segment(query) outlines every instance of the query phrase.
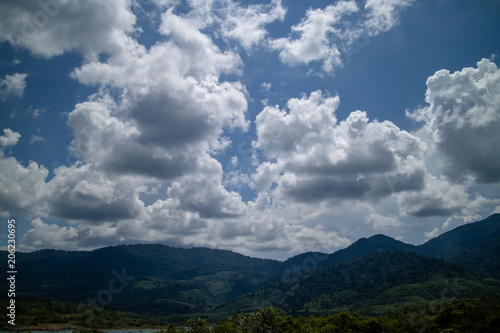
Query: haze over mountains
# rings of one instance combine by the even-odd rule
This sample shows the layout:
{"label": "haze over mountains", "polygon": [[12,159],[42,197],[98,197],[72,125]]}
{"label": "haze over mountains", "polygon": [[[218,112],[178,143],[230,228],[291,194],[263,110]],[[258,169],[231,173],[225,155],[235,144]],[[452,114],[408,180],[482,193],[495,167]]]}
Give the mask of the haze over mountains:
{"label": "haze over mountains", "polygon": [[249,257],[229,251],[203,248],[182,249],[161,245],[125,245],[103,248],[88,252],[78,251],[46,250],[17,254],[19,294],[45,298],[51,298],[108,307],[126,311],[157,316],[205,313],[224,315],[238,311],[250,311],[269,304],[294,313],[311,312],[318,313],[344,308],[378,314],[387,311],[394,311],[402,306],[415,306],[424,302],[450,297],[455,298],[493,296],[500,296],[500,259],[495,254],[500,253],[500,213],[481,221],[465,225],[443,234],[419,246],[410,245],[383,235],[360,239],[348,247],[331,254],[313,252],[297,255],[283,262]]}

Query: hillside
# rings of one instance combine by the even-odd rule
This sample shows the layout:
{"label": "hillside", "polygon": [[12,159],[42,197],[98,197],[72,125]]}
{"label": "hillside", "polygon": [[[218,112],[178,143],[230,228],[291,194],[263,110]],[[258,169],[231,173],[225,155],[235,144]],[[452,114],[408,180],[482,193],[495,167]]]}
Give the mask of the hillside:
{"label": "hillside", "polygon": [[125,276],[125,288],[121,288],[119,281],[115,281],[112,287],[123,290],[113,296],[109,306],[117,309],[154,315],[200,312],[210,307],[238,296],[258,289],[279,276],[281,262],[248,257],[228,251],[202,248],[185,249],[175,248],[163,245],[124,245],[85,252],[76,252],[45,250],[29,253],[18,253],[17,260],[19,269],[18,282],[19,294],[41,297],[53,297],[57,299],[79,302],[86,302],[87,298],[95,298],[101,290],[109,289],[110,281],[118,276]]}
{"label": "hillside", "polygon": [[431,301],[447,299],[493,296],[500,296],[500,286],[494,283],[490,284],[484,282],[476,274],[462,266],[438,259],[428,258],[412,252],[398,252],[382,251],[369,254],[353,261],[329,266],[297,276],[288,278],[271,284],[255,293],[243,296],[215,309],[214,313],[225,314],[235,311],[253,311],[262,306],[275,306],[289,313],[330,313],[334,310],[355,310],[370,314],[382,313],[408,307],[417,307]]}
{"label": "hillside", "polygon": [[415,251],[429,257],[438,258],[461,264],[472,269],[485,277],[491,277],[500,278],[500,258],[492,253],[500,253],[500,214],[494,214],[484,220],[464,225],[442,234],[417,247]]}
{"label": "hillside", "polygon": [[[468,291],[461,294],[473,297],[496,295],[500,271],[500,259],[492,253],[499,253],[500,214],[495,214],[484,220],[459,227],[419,246],[410,245],[382,235],[359,239],[348,247],[331,254],[313,252],[300,254],[283,262],[249,257],[229,251],[203,248],[182,249],[163,245],[123,245],[88,251],[43,250],[30,253],[18,253],[16,257],[18,270],[17,291],[19,295],[51,298],[101,306],[153,316],[166,316],[203,313],[228,313],[232,311],[256,309],[264,305],[274,304],[288,311],[329,311],[342,308],[364,309],[368,312],[389,309],[392,301],[396,304],[414,303],[439,297],[445,279],[459,278]],[[6,286],[6,280],[1,285]]]}

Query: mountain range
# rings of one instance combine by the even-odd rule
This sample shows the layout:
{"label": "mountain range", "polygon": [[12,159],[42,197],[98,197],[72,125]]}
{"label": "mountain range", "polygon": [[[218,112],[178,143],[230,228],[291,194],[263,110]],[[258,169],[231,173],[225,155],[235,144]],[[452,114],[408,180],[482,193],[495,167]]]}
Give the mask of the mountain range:
{"label": "mountain range", "polygon": [[360,239],[344,249],[328,254],[317,252],[302,253],[283,262],[267,259],[253,258],[229,251],[204,248],[185,249],[156,244],[138,245],[123,245],[87,251],[42,250],[29,253],[17,253],[16,258],[18,272],[16,284],[18,295],[69,301],[159,317],[199,314],[221,316],[236,312],[252,311],[266,305],[272,305],[291,313],[323,313],[345,309],[377,314],[418,306],[426,302],[500,295],[500,260],[496,254],[500,253],[500,214],[495,214],[484,220],[464,225],[445,233],[418,246],[407,244],[383,235]]}

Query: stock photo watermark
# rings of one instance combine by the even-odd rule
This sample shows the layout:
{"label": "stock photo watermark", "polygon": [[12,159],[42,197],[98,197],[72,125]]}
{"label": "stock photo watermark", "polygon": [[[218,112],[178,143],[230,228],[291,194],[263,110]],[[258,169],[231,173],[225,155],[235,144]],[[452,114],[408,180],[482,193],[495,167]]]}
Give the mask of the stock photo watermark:
{"label": "stock photo watermark", "polygon": [[109,281],[107,287],[100,290],[96,293],[95,297],[87,297],[86,302],[79,305],[77,309],[78,313],[89,318],[84,321],[88,324],[91,324],[94,320],[97,312],[103,310],[105,306],[108,306],[112,303],[114,296],[120,294],[128,286],[130,282],[134,280],[135,276],[128,275],[124,266],[120,272],[114,269],[110,270],[113,276]]}
{"label": "stock photo watermark", "polygon": [[[296,264],[292,265],[289,269],[285,270],[282,275],[280,281],[289,285],[291,290],[299,288],[302,282],[301,278],[305,278],[304,274],[312,272],[317,270],[321,267],[320,263],[328,259],[331,254],[325,253],[314,253],[302,260],[300,265]],[[252,306],[260,308],[267,306],[279,306],[284,304],[286,300],[286,296],[281,289],[275,288],[277,289],[273,289],[269,297],[265,299],[255,299]]]}
{"label": "stock photo watermark", "polygon": [[37,34],[38,31],[43,28],[49,23],[50,19],[54,18],[58,13],[60,8],[60,4],[58,0],[40,0],[36,2],[39,8],[39,10],[32,14],[30,18],[21,28],[20,35],[13,35],[13,41],[16,43],[20,41],[33,39]]}
{"label": "stock photo watermark", "polygon": [[7,272],[8,290],[7,295],[9,300],[7,310],[8,324],[15,327],[16,319],[16,276],[17,272],[16,263],[16,219],[8,219],[7,223],[8,229],[8,244],[7,248],[8,252],[7,259]]}

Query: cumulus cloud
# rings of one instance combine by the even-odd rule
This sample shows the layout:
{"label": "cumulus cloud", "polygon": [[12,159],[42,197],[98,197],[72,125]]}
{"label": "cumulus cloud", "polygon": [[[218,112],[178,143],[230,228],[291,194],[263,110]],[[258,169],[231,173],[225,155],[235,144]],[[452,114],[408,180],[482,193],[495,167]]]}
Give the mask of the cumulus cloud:
{"label": "cumulus cloud", "polygon": [[82,2],[77,0],[63,1],[54,0],[38,1],[22,0],[18,1],[2,1],[0,5],[0,41],[7,41],[16,46],[29,49],[33,54],[48,58],[54,56],[60,55],[67,51],[77,50],[88,56],[93,56],[103,52],[107,53],[117,47],[123,47],[128,41],[127,34],[134,32],[135,17],[130,8],[132,1],[128,0],[112,0],[104,2],[96,0]]}
{"label": "cumulus cloud", "polygon": [[448,159],[445,172],[448,177],[455,181],[465,181],[470,172],[478,183],[498,183],[500,179],[500,148],[497,131],[500,126],[500,71],[495,64],[487,59],[483,59],[477,63],[477,68],[468,68],[452,73],[447,70],[439,70],[427,80],[426,102],[430,104],[410,114],[411,118],[424,123],[421,135],[429,135],[438,148]]}
{"label": "cumulus cloud", "polygon": [[0,154],[0,181],[2,185],[0,188],[0,210],[3,212],[18,212],[30,215],[39,213],[41,208],[45,193],[45,181],[48,175],[48,171],[45,167],[38,165],[35,161],[30,161],[27,167],[22,166],[14,157],[5,157],[2,151]]}
{"label": "cumulus cloud", "polygon": [[210,218],[223,218],[241,216],[245,213],[246,207],[241,200],[241,196],[235,192],[228,192],[222,185],[222,178],[223,174],[222,167],[219,162],[209,156],[206,155],[199,160],[196,172],[180,179],[174,182],[167,192],[170,197],[175,198],[188,210],[191,210],[199,213],[201,217]]}
{"label": "cumulus cloud", "polygon": [[264,169],[279,168],[279,172],[267,173],[275,176],[273,180],[278,186],[276,191],[286,198],[301,202],[319,202],[324,200],[375,199],[394,193],[421,189],[424,185],[425,166],[420,162],[425,145],[421,140],[407,132],[401,130],[391,122],[370,122],[365,112],[357,111],[351,113],[347,119],[338,123],[334,113],[340,101],[338,97],[324,97],[321,91],[315,91],[309,96],[289,100],[287,106],[290,111],[281,110],[277,107],[266,107],[258,116],[256,122],[258,138],[254,144],[256,148],[261,148],[268,157],[277,159],[275,163],[264,162],[257,170],[254,179],[261,188],[269,187],[270,179],[264,177]]}
{"label": "cumulus cloud", "polygon": [[227,38],[236,39],[247,51],[255,45],[261,44],[264,40],[267,34],[264,26],[277,20],[283,20],[286,12],[285,8],[282,5],[281,0],[272,0],[270,4],[264,5],[252,5],[244,7],[231,1],[226,1],[228,6],[225,7],[227,11],[221,21],[221,34]]}
{"label": "cumulus cloud", "polygon": [[336,69],[341,67],[352,51],[354,45],[363,39],[363,46],[366,39],[388,31],[397,24],[400,11],[411,4],[413,0],[367,0],[363,9],[359,8],[355,1],[340,1],[333,5],[329,5],[322,9],[309,9],[304,19],[298,24],[293,26],[290,37],[276,39],[270,41],[270,47],[280,51],[280,58],[283,62],[292,66],[314,62],[322,62],[322,69],[332,75]]}
{"label": "cumulus cloud", "polygon": [[313,61],[323,60],[323,69],[328,72],[332,72],[334,68],[341,65],[341,53],[337,45],[331,40],[331,36],[336,34],[336,30],[333,26],[338,23],[343,16],[359,11],[355,1],[341,1],[334,5],[330,5],[323,9],[308,10],[306,17],[301,23],[292,27],[292,31],[301,37],[297,38],[291,37],[272,40],[271,45],[275,49],[280,50],[280,57],[282,61],[293,66],[299,63],[303,63],[307,64]]}
{"label": "cumulus cloud", "polygon": [[62,166],[54,170],[55,176],[47,185],[47,201],[46,205],[47,215],[60,217],[71,221],[83,223],[99,223],[105,221],[113,221],[137,216],[143,205],[138,199],[133,187],[133,180],[126,181],[122,178],[115,178],[108,176],[93,169],[92,164],[68,167]]}
{"label": "cumulus cloud", "polygon": [[[18,191],[11,201],[1,206],[11,209],[31,207],[31,211],[46,217],[58,217],[79,225],[75,228],[66,229],[36,221],[26,242],[33,248],[47,246],[33,241],[38,237],[43,240],[55,233],[62,238],[72,236],[72,242],[87,246],[84,237],[96,239],[94,246],[125,239],[143,241],[176,241],[179,245],[200,243],[193,234],[207,226],[211,219],[234,218],[244,215],[246,208],[239,194],[225,190],[223,184],[223,171],[219,162],[209,155],[223,150],[231,143],[223,132],[248,129],[248,121],[245,116],[247,105],[245,88],[240,82],[219,81],[220,74],[240,74],[241,59],[235,52],[222,52],[208,36],[202,33],[186,19],[166,10],[159,30],[167,39],[148,49],[131,39],[126,48],[112,47],[106,60],[89,57],[81,67],[74,70],[72,76],[82,83],[99,87],[99,92],[89,97],[87,101],[77,104],[67,118],[74,135],[70,148],[82,160],[71,166],[62,166],[54,170],[54,177],[46,183],[47,170],[34,162],[27,171],[16,159],[3,158],[4,174],[16,172],[30,174],[35,184],[19,182]],[[140,198],[148,186],[160,185],[166,189],[153,204],[146,205]],[[27,203],[20,202],[17,207],[11,204],[24,192]],[[29,189],[31,184],[40,187],[39,195]],[[122,91],[118,97],[112,97],[108,90]],[[4,141],[10,144],[13,135],[7,133]],[[10,175],[15,182],[19,177]],[[25,175],[25,182],[30,178]]]}
{"label": "cumulus cloud", "polygon": [[[475,68],[453,73],[441,70],[429,78],[426,99],[429,105],[410,114],[413,119],[424,122],[421,130],[410,134],[389,121],[371,120],[366,111],[353,111],[344,119],[336,119],[340,98],[318,90],[289,99],[285,107],[266,105],[255,120],[256,139],[249,151],[254,165],[241,166],[251,158],[233,156],[224,169],[221,164],[236,132],[252,129],[247,113],[249,94],[240,77],[245,69],[239,50],[251,55],[253,48],[265,45],[279,52],[281,60],[289,65],[320,63],[328,74],[340,67],[358,38],[369,38],[394,28],[402,10],[413,2],[406,0],[368,0],[364,3],[344,0],[325,7],[308,10],[288,37],[271,40],[265,26],[283,19],[286,11],[280,0],[259,4],[244,4],[229,0],[156,0],[157,42],[142,46],[134,12],[138,7],[132,0],[92,1],[85,2],[48,0],[39,2],[5,1],[0,4],[0,39],[46,58],[69,52],[80,52],[85,60],[70,75],[79,83],[97,88],[97,92],[74,106],[66,121],[74,136],[69,148],[80,159],[72,165],[56,167],[50,179],[48,170],[35,162],[23,162],[4,154],[21,136],[8,128],[0,138],[0,212],[18,211],[31,217],[31,228],[21,241],[26,251],[43,248],[86,249],[126,242],[166,242],[172,245],[219,247],[254,255],[287,254],[320,249],[330,251],[346,246],[365,229],[395,231],[405,225],[406,217],[453,216],[464,221],[499,202],[472,192],[473,185],[498,183],[498,152],[493,130],[498,127],[499,73],[494,63],[484,60]],[[2,88],[6,96],[23,96],[26,74],[19,74]],[[255,198],[244,202],[241,194],[232,190],[245,185],[254,190]],[[51,224],[52,217],[66,220],[71,225]],[[26,112],[35,119],[44,111],[30,109]],[[272,83],[263,82],[261,92],[269,92]],[[446,156],[445,173],[440,167],[442,152]]]}
{"label": "cumulus cloud", "polygon": [[0,99],[3,101],[7,100],[9,97],[13,96],[21,98],[23,95],[26,87],[26,83],[25,79],[27,78],[28,74],[24,73],[16,73],[11,75],[6,75],[4,79],[0,80]]}
{"label": "cumulus cloud", "polygon": [[374,230],[385,230],[391,228],[396,228],[401,226],[402,225],[400,221],[397,217],[391,216],[386,216],[373,212],[374,213],[370,213],[366,219],[367,224],[371,224]]}
{"label": "cumulus cloud", "polygon": [[100,247],[114,245],[120,243],[120,237],[117,237],[116,229],[116,225],[108,224],[97,226],[78,225],[76,226],[60,226],[56,223],[51,224],[38,217],[31,221],[31,229],[22,237],[20,247],[24,251],[33,251],[43,249],[84,250],[90,250]]}
{"label": "cumulus cloud", "polygon": [[424,236],[426,239],[430,239],[436,237],[439,233],[439,228],[437,227],[432,230],[428,232],[426,232],[425,231]]}
{"label": "cumulus cloud", "polygon": [[[190,10],[182,15],[180,15],[190,26],[200,29],[211,27],[216,31],[216,36],[225,40],[226,42],[235,41],[248,51],[253,47],[261,44],[265,41],[267,34],[266,25],[278,20],[283,20],[286,12],[281,0],[273,0],[267,4],[252,4],[248,5],[230,0],[190,0],[185,2]],[[164,4],[160,4],[168,9],[168,13],[172,13],[173,9],[182,3],[178,1],[168,1]]]}
{"label": "cumulus cloud", "polygon": [[401,193],[398,198],[401,211],[418,217],[440,216],[444,217],[456,214],[469,215],[474,214],[483,208],[491,201],[479,195],[470,195],[468,192],[468,185],[453,183],[443,176],[434,176],[429,173],[425,174],[425,187],[420,191]]}
{"label": "cumulus cloud", "polygon": [[3,136],[0,136],[0,145],[4,147],[13,146],[17,145],[18,142],[21,136],[20,133],[12,131],[10,128],[7,128],[3,130],[4,134]]}
{"label": "cumulus cloud", "polygon": [[112,87],[123,90],[122,100],[116,101],[103,92],[94,99],[78,105],[70,115],[68,123],[75,131],[75,139],[72,144],[73,149],[88,163],[93,163],[107,172],[130,173],[162,179],[173,179],[194,170],[197,161],[204,153],[223,150],[230,144],[229,140],[222,135],[224,130],[247,129],[248,125],[245,115],[247,104],[244,87],[238,82],[219,82],[218,75],[237,71],[241,63],[238,55],[230,52],[223,52],[207,37],[181,17],[167,11],[163,16],[160,31],[170,38],[167,42],[157,44],[147,51],[138,43],[131,53],[121,52],[112,56],[105,62],[90,62],[75,70],[73,76],[82,83]]}

